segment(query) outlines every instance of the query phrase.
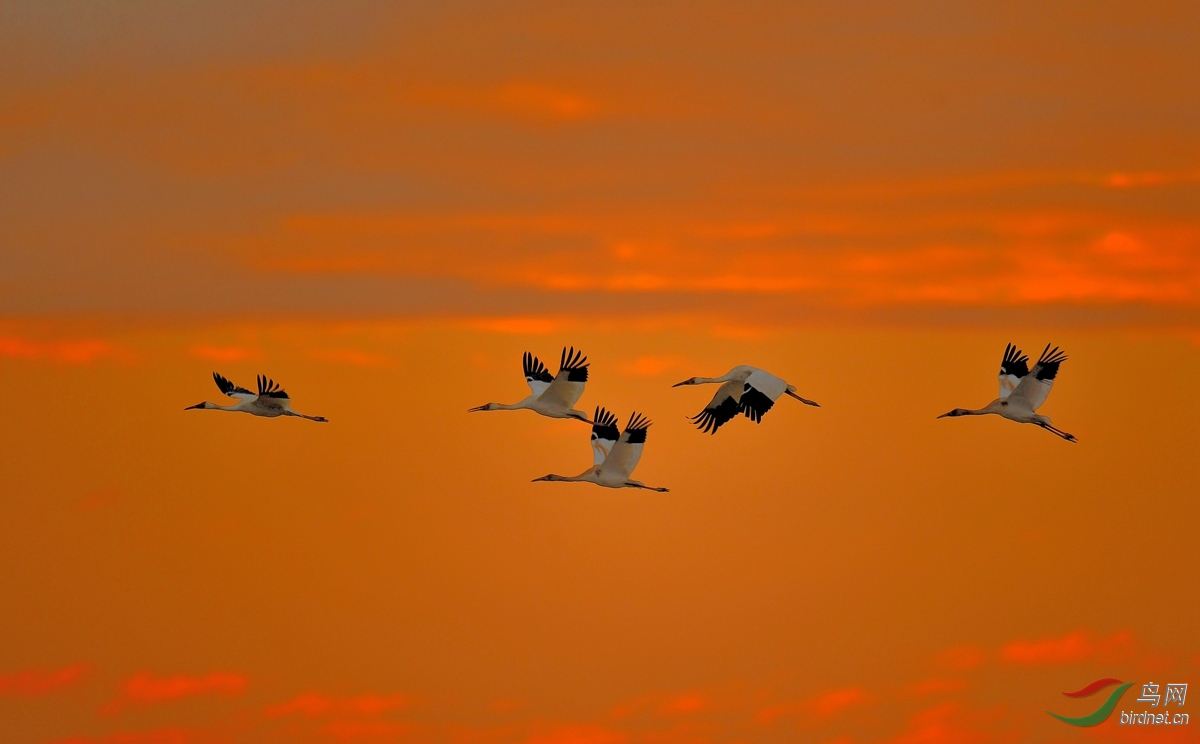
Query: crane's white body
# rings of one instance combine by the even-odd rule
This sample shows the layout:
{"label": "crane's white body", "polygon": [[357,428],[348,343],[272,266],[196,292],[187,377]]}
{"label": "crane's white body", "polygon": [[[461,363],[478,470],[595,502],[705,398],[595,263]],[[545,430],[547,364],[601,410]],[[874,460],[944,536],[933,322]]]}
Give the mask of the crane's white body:
{"label": "crane's white body", "polygon": [[648,428],[652,423],[635,412],[623,433],[618,433],[616,417],[602,408],[596,409],[591,438],[594,466],[576,476],[565,476],[551,474],[538,478],[533,481],[572,482],[586,482],[609,488],[638,488],[660,492],[668,492],[668,488],[650,487],[639,481],[632,480],[630,476],[640,460]]}
{"label": "crane's white body", "polygon": [[569,350],[564,348],[561,356],[559,373],[551,377],[542,362],[528,352],[524,355],[523,364],[526,380],[532,393],[514,404],[488,403],[468,411],[529,410],[544,416],[563,419],[570,418],[590,423],[585,413],[573,407],[582,395],[588,376],[588,362],[581,352],[576,353],[573,347]]}
{"label": "crane's white body", "polygon": [[1036,425],[1070,442],[1078,442],[1075,436],[1054,427],[1049,417],[1035,413],[1047,398],[1057,375],[1059,366],[1067,357],[1056,347],[1051,351],[1049,343],[1032,370],[1027,367],[1028,357],[1010,343],[1006,348],[999,375],[999,397],[980,409],[955,408],[937,418],[995,414],[1014,422]]}
{"label": "crane's white body", "polygon": [[327,422],[326,418],[318,416],[309,416],[292,410],[289,397],[275,382],[262,375],[258,376],[258,394],[238,386],[214,371],[214,380],[222,393],[238,401],[232,405],[222,405],[206,401],[184,409],[213,410],[232,412],[242,412],[261,417],[272,418],[284,416],[298,417],[317,422]]}
{"label": "crane's white body", "polygon": [[785,380],[761,369],[747,365],[739,365],[718,378],[694,377],[674,385],[674,387],[703,384],[721,384],[708,406],[692,419],[702,431],[716,433],[717,429],[740,413],[758,423],[771,408],[779,397],[785,394],[811,406],[819,406],[816,402],[803,398],[797,394],[796,387]]}

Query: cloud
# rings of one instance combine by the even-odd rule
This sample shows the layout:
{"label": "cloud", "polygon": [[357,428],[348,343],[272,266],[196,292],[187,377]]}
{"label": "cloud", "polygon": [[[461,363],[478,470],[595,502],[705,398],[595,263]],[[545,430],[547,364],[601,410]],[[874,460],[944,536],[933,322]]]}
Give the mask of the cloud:
{"label": "cloud", "polygon": [[1114,188],[1128,188],[1145,187],[1200,183],[1200,171],[1191,171],[1189,172],[1151,172],[1129,173],[1112,173],[1104,181],[1105,185]]}
{"label": "cloud", "polygon": [[[748,227],[737,220],[699,222],[664,213],[655,221],[620,213],[607,218],[580,212],[542,213],[466,213],[456,216],[364,214],[314,214],[289,217],[247,249],[260,272],[457,279],[482,288],[532,289],[551,294],[661,295],[676,305],[711,295],[780,295],[826,307],[985,306],[1135,304],[1200,307],[1200,225],[1188,222],[1115,225],[1101,214],[1037,211],[942,213],[934,211],[890,218],[885,224],[864,205],[849,205],[838,221],[823,215],[789,215]],[[601,246],[616,260],[597,262],[590,259]]]}
{"label": "cloud", "polygon": [[265,714],[268,718],[280,718],[293,716],[310,717],[333,715],[360,715],[371,716],[408,708],[413,704],[412,698],[404,695],[380,695],[370,694],[353,697],[333,697],[311,692],[301,694],[285,702],[270,706],[266,709]]}
{"label": "cloud", "polygon": [[1085,631],[1075,631],[1060,637],[1043,638],[1035,641],[1015,640],[1005,645],[1000,651],[1000,659],[1006,664],[1022,666],[1048,666],[1067,665],[1081,662],[1098,655],[1109,657],[1129,649],[1133,641],[1131,633],[1119,632],[1103,638],[1097,639]]}
{"label": "cloud", "polygon": [[29,669],[7,674],[0,674],[0,696],[25,697],[34,697],[48,694],[77,685],[88,672],[89,668],[86,664],[74,664],[55,670]]}
{"label": "cloud", "polygon": [[86,339],[40,342],[14,336],[0,336],[0,357],[48,361],[75,365],[92,363],[100,359],[129,355],[106,340]]}
{"label": "cloud", "polygon": [[188,351],[193,357],[218,362],[236,362],[260,359],[262,354],[256,350],[242,347],[230,346],[219,346],[203,344],[191,346]]}
{"label": "cloud", "polygon": [[205,735],[199,735],[195,732],[180,728],[170,727],[155,730],[119,732],[101,736],[81,736],[55,740],[46,744],[198,744],[212,742],[211,738]]}
{"label": "cloud", "polygon": [[671,697],[658,706],[658,711],[661,715],[668,716],[687,715],[701,712],[707,710],[711,705],[710,699],[705,695],[698,693],[682,693]]}
{"label": "cloud", "polygon": [[378,720],[368,721],[333,721],[323,726],[321,730],[334,741],[339,742],[374,741],[394,741],[410,731],[412,727],[407,724]]}
{"label": "cloud", "polygon": [[524,740],[523,744],[624,744],[631,739],[628,733],[601,726],[597,724],[586,724],[580,724],[546,728],[536,731]]}
{"label": "cloud", "polygon": [[[1001,18],[988,18],[990,42],[968,45],[958,24],[939,24],[925,52],[962,65],[904,56],[914,68],[896,67],[897,50],[911,42],[886,11],[787,9],[776,3],[733,20],[713,5],[681,16],[662,7],[631,16],[562,7],[551,13],[529,6],[500,16],[390,10],[364,12],[371,19],[293,17],[293,55],[251,53],[234,40],[198,44],[214,32],[206,23],[130,23],[127,33],[97,33],[51,75],[39,61],[55,56],[54,12],[11,20],[43,27],[2,48],[8,77],[0,101],[1,148],[21,196],[0,204],[8,248],[0,303],[10,313],[205,311],[479,315],[586,315],[587,294],[609,295],[606,309],[626,313],[698,311],[725,295],[738,320],[756,319],[745,297],[772,295],[790,300],[779,318],[805,317],[800,309],[842,307],[849,319],[885,322],[894,307],[1003,308],[1052,304],[1197,308],[1197,219],[1185,192],[1147,203],[1131,187],[1196,183],[1188,132],[1169,125],[1190,102],[1179,86],[1114,90],[1111,81],[1137,67],[1154,79],[1175,80],[1188,50],[1151,32],[1133,34],[1158,44],[1128,57],[1072,33],[1072,13],[1052,19],[1086,69],[1112,72],[1038,81],[1034,95],[1072,102],[1062,118],[1030,128],[1027,107],[995,103],[1030,80],[1019,72],[1045,59]],[[1110,233],[1127,234],[1179,268],[1140,268],[1092,246]],[[999,39],[1013,40],[1019,62],[981,87],[967,85]],[[164,64],[157,51],[177,48],[176,28],[193,28],[189,64]],[[1101,98],[1143,111],[1136,123],[1095,115]],[[461,292],[406,292],[413,285],[385,280],[462,282]],[[792,58],[799,47],[822,59],[854,61],[813,66]],[[731,40],[729,23],[746,24],[753,47]],[[330,45],[317,50],[304,42],[319,26]],[[1165,151],[1183,153],[1180,166],[1158,167]],[[762,75],[763,59],[794,61]],[[959,93],[951,121],[940,101]],[[854,27],[873,31],[851,38],[842,31]],[[1128,167],[1110,173],[1113,157]]]}
{"label": "cloud", "polygon": [[121,695],[104,708],[104,712],[112,714],[129,705],[149,705],[196,697],[211,696],[236,697],[242,695],[249,685],[248,678],[240,673],[214,672],[206,675],[192,677],[181,675],[166,677],[156,677],[149,673],[140,673],[128,679],[122,687]]}
{"label": "cloud", "polygon": [[558,332],[573,324],[573,320],[566,318],[542,317],[497,317],[495,318],[480,318],[468,319],[466,323],[469,327],[496,333],[515,335],[547,335]]}
{"label": "cloud", "polygon": [[905,731],[885,740],[885,744],[1006,744],[1024,741],[1029,737],[1011,722],[1002,708],[987,710],[970,709],[958,703],[951,702],[936,705],[916,712],[910,717]]}
{"label": "cloud", "polygon": [[674,369],[680,368],[686,360],[679,356],[659,356],[648,355],[618,364],[619,371],[625,375],[643,377],[653,377]]}
{"label": "cloud", "polygon": [[309,356],[314,360],[363,367],[376,367],[391,364],[388,359],[380,355],[349,348],[330,348],[328,349],[315,349],[309,352]]}
{"label": "cloud", "polygon": [[863,687],[853,686],[826,691],[811,698],[798,701],[767,706],[759,709],[754,716],[755,722],[764,725],[770,725],[783,718],[800,717],[816,720],[826,720],[831,719],[852,708],[870,704],[872,700]]}
{"label": "cloud", "polygon": [[620,703],[612,708],[609,714],[610,720],[625,721],[641,715],[644,719],[648,713],[652,717],[671,719],[692,716],[712,710],[715,702],[713,696],[699,691],[686,691],[682,692],[662,692],[648,693]]}

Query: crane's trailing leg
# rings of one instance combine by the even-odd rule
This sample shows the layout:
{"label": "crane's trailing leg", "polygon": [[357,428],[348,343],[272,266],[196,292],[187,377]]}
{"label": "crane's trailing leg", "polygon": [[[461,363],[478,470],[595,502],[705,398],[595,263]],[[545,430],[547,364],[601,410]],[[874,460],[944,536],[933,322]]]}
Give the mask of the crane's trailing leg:
{"label": "crane's trailing leg", "polygon": [[1074,435],[1058,429],[1047,423],[1034,422],[1039,426],[1056,435],[1072,443],[1078,443],[1078,439]]}
{"label": "crane's trailing leg", "polygon": [[798,400],[804,404],[816,407],[820,407],[819,404],[814,401],[804,398],[800,396],[793,391],[789,389],[784,392],[791,397]]}

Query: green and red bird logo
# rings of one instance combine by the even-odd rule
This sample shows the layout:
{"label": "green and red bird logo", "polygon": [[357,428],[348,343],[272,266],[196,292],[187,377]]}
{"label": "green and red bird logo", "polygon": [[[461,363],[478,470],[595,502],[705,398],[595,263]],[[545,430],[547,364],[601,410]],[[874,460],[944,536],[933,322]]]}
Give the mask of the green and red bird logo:
{"label": "green and red bird logo", "polygon": [[1070,725],[1081,727],[1088,727],[1098,725],[1107,719],[1115,708],[1124,693],[1134,682],[1125,682],[1112,678],[1106,678],[1094,681],[1083,688],[1074,692],[1065,692],[1064,695],[1074,698],[1088,697],[1107,687],[1114,685],[1120,685],[1110,693],[1104,703],[1092,713],[1081,717],[1067,717],[1048,711],[1050,715]]}

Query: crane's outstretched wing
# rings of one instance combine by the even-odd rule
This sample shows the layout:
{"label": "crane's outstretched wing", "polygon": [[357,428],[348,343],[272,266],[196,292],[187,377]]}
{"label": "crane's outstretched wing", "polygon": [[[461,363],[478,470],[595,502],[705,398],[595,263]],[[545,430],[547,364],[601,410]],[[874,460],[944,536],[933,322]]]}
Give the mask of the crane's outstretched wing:
{"label": "crane's outstretched wing", "polygon": [[1028,356],[1010,342],[1006,347],[999,374],[999,384],[1000,398],[1007,398],[1014,390],[1029,371],[1027,364]]}
{"label": "crane's outstretched wing", "polygon": [[648,419],[635,412],[631,416],[628,424],[611,451],[600,466],[601,471],[607,473],[615,473],[623,479],[628,479],[639,462],[646,438],[647,430],[651,423]]}
{"label": "crane's outstretched wing", "polygon": [[602,407],[596,407],[591,436],[591,444],[594,455],[594,466],[600,466],[608,456],[620,436],[617,417]]}
{"label": "crane's outstretched wing", "polygon": [[1047,398],[1062,362],[1068,358],[1057,346],[1052,349],[1048,343],[1031,372],[1024,376],[1009,397],[1026,401],[1032,410],[1039,408]]}
{"label": "crane's outstretched wing", "polygon": [[567,408],[573,408],[583,393],[585,384],[588,378],[588,361],[581,351],[577,352],[572,347],[563,349],[560,361],[560,370],[541,397],[541,400],[560,403]]}
{"label": "crane's outstretched wing", "polygon": [[787,389],[787,382],[762,370],[754,370],[746,380],[740,402],[740,412],[757,423],[761,422],[762,417],[773,407],[774,403]]}
{"label": "crane's outstretched wing", "polygon": [[257,379],[258,383],[258,397],[266,397],[280,399],[289,399],[288,394],[276,383],[272,380],[268,379],[265,375],[259,375]]}
{"label": "crane's outstretched wing", "polygon": [[249,390],[236,385],[229,380],[214,371],[213,376],[214,380],[219,389],[224,395],[242,400],[250,401],[255,400],[258,396]]}
{"label": "crane's outstretched wing", "polygon": [[545,366],[539,359],[527,351],[523,357],[523,370],[525,378],[534,396],[539,398],[550,385],[554,379]]}
{"label": "crane's outstretched wing", "polygon": [[735,380],[731,380],[722,384],[708,405],[698,414],[690,418],[702,432],[715,434],[720,427],[732,419],[738,414],[743,394],[743,384]]}

